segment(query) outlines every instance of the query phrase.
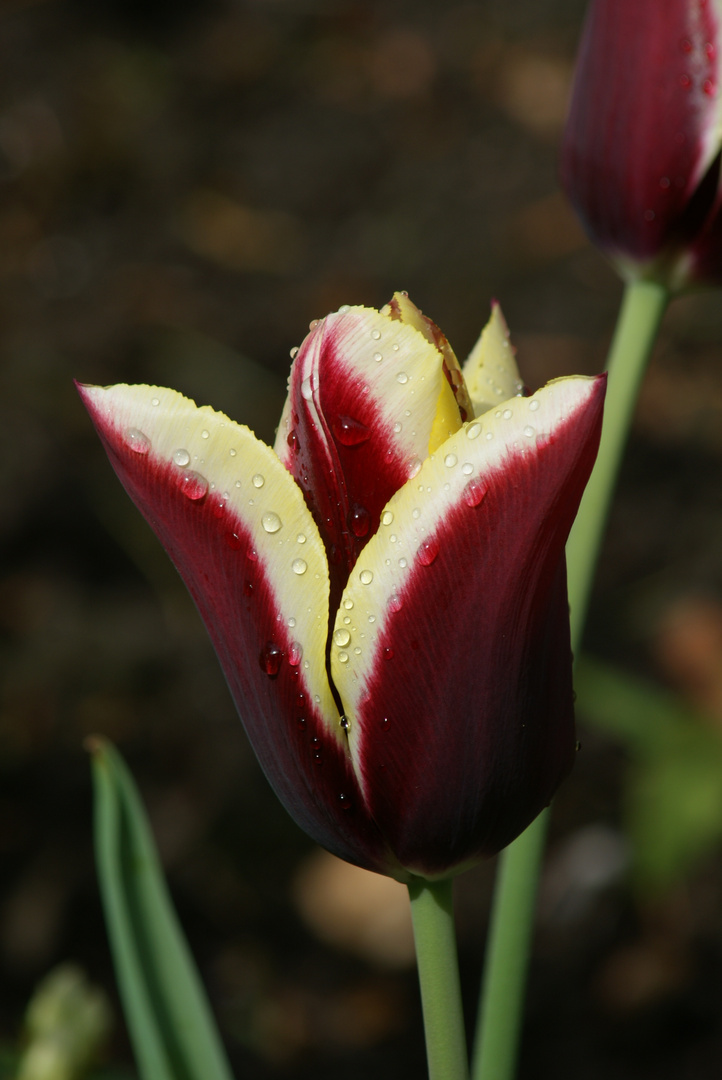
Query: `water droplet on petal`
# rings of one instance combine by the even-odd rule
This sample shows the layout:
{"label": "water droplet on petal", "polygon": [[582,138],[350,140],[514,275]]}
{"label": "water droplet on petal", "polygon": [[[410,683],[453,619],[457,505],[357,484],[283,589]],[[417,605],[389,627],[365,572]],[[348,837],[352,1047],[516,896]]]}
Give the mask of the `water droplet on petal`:
{"label": "water droplet on petal", "polygon": [[210,434],[208,430],[204,429],[201,432],[201,436],[204,440],[208,439]]}
{"label": "water droplet on petal", "polygon": [[151,406],[156,407],[160,405],[160,399],[156,397],[151,398]]}
{"label": "water droplet on petal", "polygon": [[401,433],[402,429],[402,425],[400,422],[396,422],[393,426],[393,430],[395,434],[397,434]]}
{"label": "water droplet on petal", "polygon": [[462,466],[462,473],[467,476],[472,474],[474,470],[473,464],[469,462],[465,462]]}
{"label": "water droplet on petal", "polygon": [[380,363],[383,359],[383,354],[379,352],[375,352],[373,356],[373,360],[377,363]]}
{"label": "water droplet on petal", "polygon": [[370,584],[373,580],[373,572],[367,569],[361,571],[359,575],[359,579],[362,584],[366,585]]}
{"label": "water droplet on petal", "polygon": [[412,511],[412,518],[416,520],[418,520],[420,516],[421,512],[419,508],[414,508]]}
{"label": "water droplet on petal", "polygon": [[340,647],[344,647],[348,645],[351,639],[351,635],[349,631],[343,628],[339,628],[333,632],[333,643]]}
{"label": "water droplet on petal", "polygon": [[351,610],[354,606],[354,602],[349,597],[343,601],[343,607],[347,610]]}
{"label": "water droplet on petal", "polygon": [[300,664],[303,656],[303,649],[301,644],[297,641],[292,641],[289,648],[288,659],[290,665],[296,667]]}
{"label": "water droplet on petal", "polygon": [[479,506],[485,496],[486,490],[482,483],[478,480],[470,483],[466,488],[464,492],[464,501],[468,507],[473,508]]}
{"label": "water droplet on petal", "polygon": [[263,529],[270,534],[274,534],[280,530],[282,526],[282,522],[277,513],[269,512],[264,514],[261,521]]}
{"label": "water droplet on petal", "polygon": [[175,464],[180,467],[186,467],[190,462],[190,454],[185,448],[181,448],[174,451],[172,455],[172,458]]}
{"label": "water droplet on petal", "polygon": [[276,678],[279,672],[283,658],[283,652],[275,642],[268,642],[261,651],[259,658],[260,665],[265,674],[272,678]]}
{"label": "water droplet on petal", "polygon": [[452,453],[448,453],[444,459],[444,463],[447,468],[452,468],[457,464],[458,460],[457,456]]}
{"label": "water droplet on petal", "polygon": [[334,434],[339,442],[346,446],[355,446],[366,442],[369,438],[371,433],[368,427],[359,421],[349,416],[340,416],[331,424]]}
{"label": "water droplet on petal", "polygon": [[126,437],[129,448],[135,453],[142,455],[146,455],[149,451],[151,447],[150,439],[141,431],[136,428],[129,428],[126,433]]}
{"label": "water droplet on petal", "polygon": [[352,808],[352,803],[350,798],[351,797],[344,793],[340,793],[338,797],[342,809],[349,812]]}
{"label": "water droplet on petal", "polygon": [[417,553],[417,557],[420,563],[425,566],[430,566],[436,559],[439,553],[440,547],[438,542],[434,540],[425,541],[420,545]]}
{"label": "water droplet on petal", "polygon": [[391,660],[394,656],[394,651],[392,647],[384,647],[382,655],[384,660]]}
{"label": "water droplet on petal", "polygon": [[397,373],[396,380],[399,384],[403,385],[408,382],[408,374],[404,371]]}
{"label": "water droplet on petal", "polygon": [[301,389],[301,393],[302,397],[306,400],[310,400],[313,394],[313,390],[310,376],[302,380]]}
{"label": "water droplet on petal", "polygon": [[422,462],[419,458],[415,458],[409,463],[409,467],[408,478],[410,479],[416,476],[420,470],[422,466]]}
{"label": "water droplet on petal", "polygon": [[397,594],[393,594],[389,599],[389,609],[393,614],[398,613],[402,609],[403,605],[403,601]]}
{"label": "water droplet on petal", "polygon": [[295,346],[290,349],[290,357],[293,361],[295,358],[299,351],[299,347]]}
{"label": "water droplet on petal", "polygon": [[208,491],[209,487],[208,481],[200,474],[192,470],[186,470],[180,478],[179,487],[182,493],[188,498],[193,501],[198,501],[204,498]]}
{"label": "water droplet on petal", "polygon": [[527,437],[531,438],[535,433],[535,429],[531,425],[527,425],[523,430],[523,434]]}
{"label": "water droplet on petal", "polygon": [[352,508],[348,516],[348,524],[351,531],[356,538],[364,538],[368,533],[370,525],[370,515],[366,508],[356,503]]}
{"label": "water droplet on petal", "polygon": [[481,424],[475,422],[466,427],[466,434],[467,438],[471,440],[476,439],[479,435],[481,431]]}
{"label": "water droplet on petal", "polygon": [[374,329],[371,333],[371,338],[374,340],[380,340],[381,336],[381,332],[377,329]]}
{"label": "water droplet on petal", "polygon": [[503,411],[502,416],[505,420],[511,419],[513,414],[512,410],[508,408]]}
{"label": "water droplet on petal", "polygon": [[390,511],[387,510],[382,513],[380,520],[382,525],[388,526],[392,523],[394,519],[394,514]]}
{"label": "water droplet on petal", "polygon": [[255,488],[259,489],[263,487],[265,482],[265,478],[260,474],[255,474],[252,479],[252,483]]}
{"label": "water droplet on petal", "polygon": [[338,659],[340,663],[345,664],[348,662],[349,658],[348,653],[343,651],[339,651],[338,655]]}
{"label": "water droplet on petal", "polygon": [[233,550],[239,550],[242,546],[242,539],[236,532],[231,532],[226,535],[226,544]]}
{"label": "water droplet on petal", "polygon": [[532,398],[529,402],[529,411],[537,411],[540,406],[540,402],[538,398]]}
{"label": "water droplet on petal", "polygon": [[304,533],[299,533],[296,538],[296,542],[299,544],[305,544],[307,539]]}
{"label": "water droplet on petal", "polygon": [[307,569],[307,563],[302,558],[298,558],[292,561],[292,570],[296,575],[301,576],[306,573]]}

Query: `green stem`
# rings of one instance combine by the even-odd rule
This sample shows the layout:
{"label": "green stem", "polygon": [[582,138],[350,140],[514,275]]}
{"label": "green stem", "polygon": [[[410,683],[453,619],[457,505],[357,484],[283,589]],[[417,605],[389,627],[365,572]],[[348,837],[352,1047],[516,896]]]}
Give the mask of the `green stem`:
{"label": "green stem", "polygon": [[429,882],[418,878],[408,885],[410,898],[426,1040],[429,1080],[466,1080],[468,1076],[468,1064],[453,916],[452,881]]}
{"label": "green stem", "polygon": [[[621,460],[643,376],[670,294],[659,284],[639,281],[627,285],[607,364],[609,376],[602,436],[597,460],[567,545],[568,578],[571,615],[572,648],[576,652],[580,643],[596,563]],[[549,815],[545,811],[500,857],[477,1028],[472,1073],[474,1080],[510,1080],[514,1077],[539,871]]]}

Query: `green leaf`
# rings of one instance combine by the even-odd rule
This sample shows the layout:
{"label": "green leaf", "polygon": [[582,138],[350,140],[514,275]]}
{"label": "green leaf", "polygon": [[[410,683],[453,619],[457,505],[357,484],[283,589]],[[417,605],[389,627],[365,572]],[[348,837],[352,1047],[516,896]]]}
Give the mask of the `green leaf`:
{"label": "green leaf", "polygon": [[631,762],[625,781],[625,805],[626,827],[632,843],[635,876],[641,889],[648,892],[668,888],[689,873],[697,862],[722,841],[722,734],[707,720],[678,697],[608,665],[583,657],[576,666],[575,677],[580,717],[613,736],[627,748]]}
{"label": "green leaf", "polygon": [[120,993],[140,1075],[145,1080],[233,1080],[197,971],[168,894],[158,856],[135,785],[120,755],[108,741],[94,737],[88,746],[93,756],[96,858],[105,915]]}

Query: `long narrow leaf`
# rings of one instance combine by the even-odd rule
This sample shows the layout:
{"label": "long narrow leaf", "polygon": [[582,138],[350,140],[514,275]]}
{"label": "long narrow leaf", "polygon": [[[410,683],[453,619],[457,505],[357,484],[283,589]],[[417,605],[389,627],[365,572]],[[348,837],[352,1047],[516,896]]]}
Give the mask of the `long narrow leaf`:
{"label": "long narrow leaf", "polygon": [[232,1080],[232,1075],[221,1044],[200,979],[172,905],[146,817],[131,776],[118,752],[106,741],[97,737],[91,740],[95,793],[95,831],[96,859],[107,926],[123,1007],[142,1080]]}

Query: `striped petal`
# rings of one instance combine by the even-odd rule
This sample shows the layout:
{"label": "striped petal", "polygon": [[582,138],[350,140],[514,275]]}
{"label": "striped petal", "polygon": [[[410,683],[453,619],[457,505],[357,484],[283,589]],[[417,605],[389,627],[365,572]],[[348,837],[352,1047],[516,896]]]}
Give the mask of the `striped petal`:
{"label": "striped petal", "polygon": [[719,66],[722,2],[715,0],[591,0],[581,44],[571,104],[562,149],[562,182],[592,239],[618,261],[625,273],[662,278],[674,286],[683,283],[689,271],[689,246],[705,228],[719,191],[719,156],[722,145],[722,97]]}
{"label": "striped petal", "polygon": [[529,398],[515,398],[455,433],[391,499],[382,513],[380,530],[364,549],[345,589],[332,635],[331,674],[344,706],[354,766],[368,809],[402,864],[425,876],[441,875],[500,849],[522,830],[545,805],[573,762],[574,738],[569,627],[563,548],[596,454],[601,424],[605,379],[558,379]]}
{"label": "striped petal", "polygon": [[327,316],[311,330],[294,361],[289,382],[289,394],[276,441],[276,451],[304,492],[327,547],[332,583],[332,607],[336,605],[347,577],[363,547],[378,528],[381,511],[394,492],[422,466],[434,437],[436,445],[462,424],[451,383],[445,376],[443,352],[405,317],[390,306],[382,312],[355,306]]}
{"label": "striped petal", "polygon": [[120,386],[105,388],[81,386],[80,391],[119,478],[172,557],[199,608],[220,659],[232,693],[261,766],[286,808],[311,837],[334,853],[357,864],[393,874],[399,870],[364,807],[350,762],[346,735],[326,671],[329,598],[329,575],[324,545],[302,493],[274,452],[248,430],[207,407],[200,408],[173,390],[144,386]]}

